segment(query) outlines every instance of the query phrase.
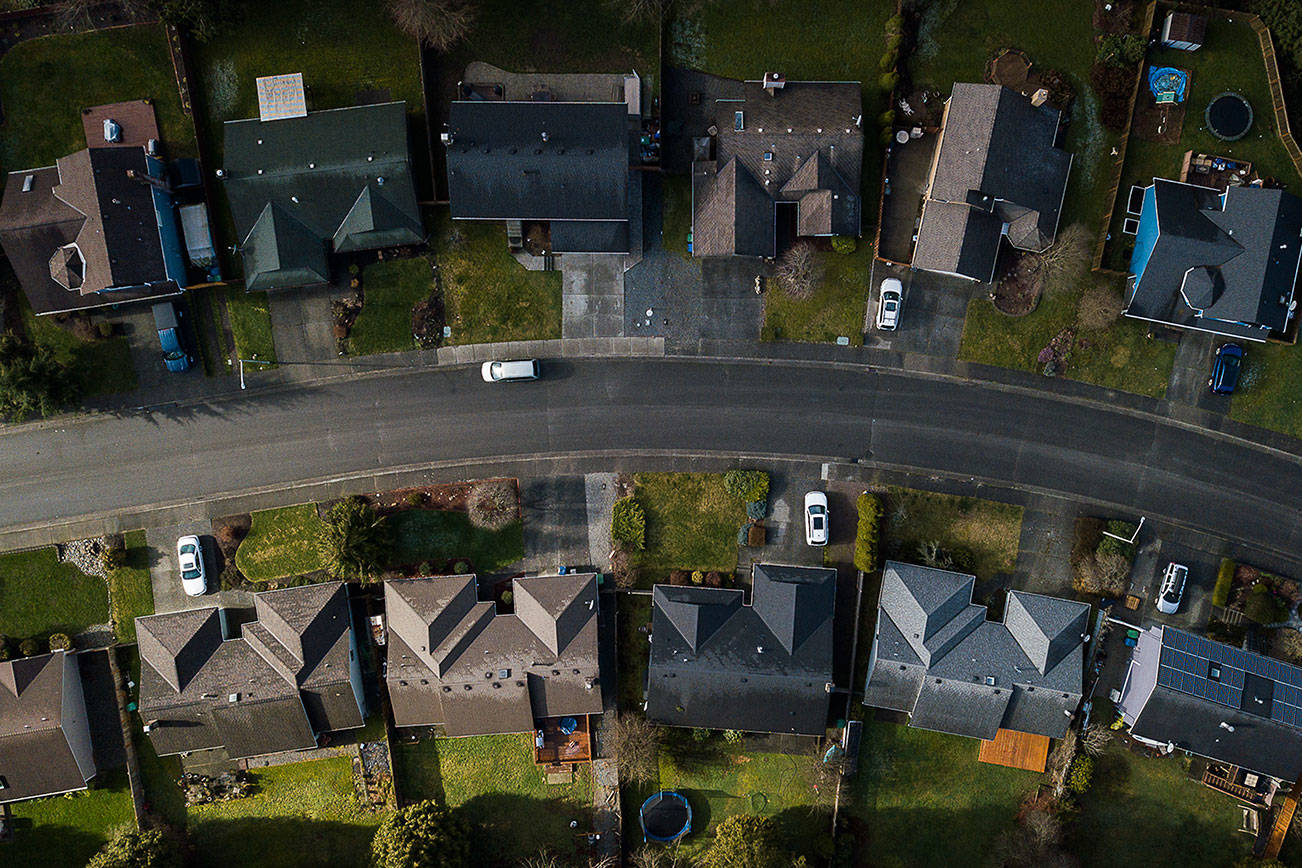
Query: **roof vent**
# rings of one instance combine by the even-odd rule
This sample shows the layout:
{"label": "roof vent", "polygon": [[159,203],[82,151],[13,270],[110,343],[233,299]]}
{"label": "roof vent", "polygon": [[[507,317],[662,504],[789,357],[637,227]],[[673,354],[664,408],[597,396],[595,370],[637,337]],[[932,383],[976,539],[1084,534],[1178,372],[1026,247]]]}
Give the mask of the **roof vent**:
{"label": "roof vent", "polygon": [[103,123],[103,136],[105,141],[111,143],[120,143],[122,139],[122,134],[121,127],[117,122],[110,118],[106,118]]}
{"label": "roof vent", "polygon": [[228,695],[228,703],[235,703],[239,701],[240,695],[237,691]]}
{"label": "roof vent", "polygon": [[756,652],[762,654],[764,651],[764,646],[760,645],[759,645],[757,646],[756,647]]}
{"label": "roof vent", "polygon": [[984,680],[987,686],[995,686],[996,682],[996,678],[993,676],[986,676]]}
{"label": "roof vent", "polygon": [[317,167],[316,166],[315,162],[309,162],[308,167],[310,169],[314,169]]}
{"label": "roof vent", "polygon": [[376,180],[377,186],[383,186],[385,183],[385,179],[383,176],[379,176]]}
{"label": "roof vent", "polygon": [[299,204],[299,198],[295,195],[290,196],[292,202],[295,204]]}
{"label": "roof vent", "polygon": [[34,175],[29,174],[25,176],[22,187],[22,192],[26,193],[31,191],[34,183]]}

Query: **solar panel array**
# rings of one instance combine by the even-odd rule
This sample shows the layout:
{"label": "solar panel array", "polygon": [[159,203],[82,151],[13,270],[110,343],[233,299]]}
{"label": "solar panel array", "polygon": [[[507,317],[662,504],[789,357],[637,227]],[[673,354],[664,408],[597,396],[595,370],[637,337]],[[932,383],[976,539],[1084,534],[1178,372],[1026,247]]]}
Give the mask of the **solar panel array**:
{"label": "solar panel array", "polygon": [[[1302,668],[1167,627],[1163,631],[1163,645],[1159,661],[1157,685],[1236,709],[1242,708],[1245,676],[1251,674],[1275,682],[1270,719],[1291,726],[1302,727]],[[1210,667],[1214,664],[1220,668],[1220,681],[1209,679]]]}

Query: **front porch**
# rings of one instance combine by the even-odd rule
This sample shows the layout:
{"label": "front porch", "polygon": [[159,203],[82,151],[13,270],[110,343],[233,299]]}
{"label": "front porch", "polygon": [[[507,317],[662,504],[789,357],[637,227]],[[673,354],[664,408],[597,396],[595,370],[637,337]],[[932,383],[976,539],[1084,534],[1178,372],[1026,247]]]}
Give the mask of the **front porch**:
{"label": "front porch", "polygon": [[537,765],[548,766],[572,764],[587,762],[592,759],[591,720],[586,714],[570,717],[548,718],[537,721],[534,737],[534,760]]}

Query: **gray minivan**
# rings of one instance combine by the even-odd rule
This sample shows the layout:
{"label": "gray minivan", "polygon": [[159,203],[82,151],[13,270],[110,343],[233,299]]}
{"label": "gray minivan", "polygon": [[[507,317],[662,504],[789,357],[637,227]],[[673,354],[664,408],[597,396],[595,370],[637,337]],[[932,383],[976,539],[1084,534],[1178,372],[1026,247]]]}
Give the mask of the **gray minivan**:
{"label": "gray minivan", "polygon": [[527,359],[525,360],[505,360],[484,362],[481,368],[481,374],[484,382],[513,382],[535,380],[540,378],[540,365],[537,359]]}

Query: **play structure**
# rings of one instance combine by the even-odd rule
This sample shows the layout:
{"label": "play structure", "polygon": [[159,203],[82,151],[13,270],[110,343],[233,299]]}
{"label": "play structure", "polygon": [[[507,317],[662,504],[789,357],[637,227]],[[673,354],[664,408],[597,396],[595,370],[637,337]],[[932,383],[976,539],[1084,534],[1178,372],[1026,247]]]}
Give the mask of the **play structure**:
{"label": "play structure", "polygon": [[1184,101],[1188,84],[1188,75],[1185,71],[1170,67],[1150,68],[1148,79],[1150,89],[1158,105],[1178,104]]}

